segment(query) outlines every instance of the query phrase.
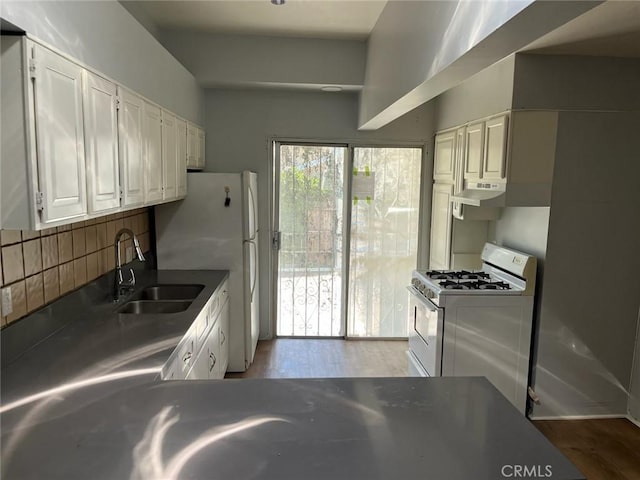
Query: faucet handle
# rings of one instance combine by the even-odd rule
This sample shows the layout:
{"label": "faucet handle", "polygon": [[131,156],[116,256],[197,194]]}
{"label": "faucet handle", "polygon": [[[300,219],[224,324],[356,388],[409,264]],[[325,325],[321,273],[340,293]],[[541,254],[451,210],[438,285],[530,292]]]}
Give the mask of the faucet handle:
{"label": "faucet handle", "polygon": [[131,275],[131,279],[130,280],[129,285],[134,286],[136,282],[134,271],[131,267],[129,270]]}

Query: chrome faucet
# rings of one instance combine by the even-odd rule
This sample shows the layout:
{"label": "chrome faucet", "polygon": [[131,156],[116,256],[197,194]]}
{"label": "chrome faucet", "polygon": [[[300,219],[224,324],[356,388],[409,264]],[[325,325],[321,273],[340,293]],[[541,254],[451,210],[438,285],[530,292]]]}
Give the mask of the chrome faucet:
{"label": "chrome faucet", "polygon": [[120,251],[121,236],[127,233],[133,242],[137,258],[141,261],[145,260],[137,238],[131,230],[127,228],[123,228],[117,232],[114,242],[115,244],[115,255],[116,263],[114,279],[114,301],[118,301],[121,295],[134,289],[135,285],[135,275],[133,269],[130,269],[130,277],[128,281],[124,280],[122,272],[122,265]]}

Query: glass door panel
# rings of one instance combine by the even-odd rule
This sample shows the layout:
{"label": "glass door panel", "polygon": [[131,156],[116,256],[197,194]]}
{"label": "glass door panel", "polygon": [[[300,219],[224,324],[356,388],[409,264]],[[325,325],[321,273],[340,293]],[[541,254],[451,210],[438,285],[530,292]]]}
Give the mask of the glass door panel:
{"label": "glass door panel", "polygon": [[277,260],[276,300],[277,336],[327,337],[344,336],[343,303],[343,288],[344,172],[347,150],[346,146],[318,145],[295,145],[277,144],[275,181],[277,208],[276,228],[280,233],[280,247]]}
{"label": "glass door panel", "polygon": [[347,335],[351,337],[371,337],[394,338],[406,337],[409,300],[406,289],[417,262],[421,166],[422,149],[418,148],[398,148],[356,147],[353,152],[351,206]]}

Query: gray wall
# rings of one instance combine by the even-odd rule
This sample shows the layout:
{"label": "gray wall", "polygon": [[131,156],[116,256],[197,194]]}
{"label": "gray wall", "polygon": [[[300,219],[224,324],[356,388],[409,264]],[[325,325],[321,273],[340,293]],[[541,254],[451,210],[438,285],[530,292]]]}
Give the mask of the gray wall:
{"label": "gray wall", "polygon": [[640,110],[640,59],[584,56],[565,56],[518,54],[515,65],[513,97],[513,109],[533,108],[538,109],[581,110],[611,110],[634,111]]}
{"label": "gray wall", "polygon": [[113,1],[50,1],[28,2],[2,1],[0,5],[0,16],[28,33],[105,74],[133,90],[171,110],[187,119],[200,124],[204,122],[203,92],[192,75],[141,25],[131,15],[120,3]]}
{"label": "gray wall", "polygon": [[485,69],[440,95],[434,100],[436,111],[436,129],[440,130],[461,125],[467,122],[477,120],[483,117],[511,109],[514,83],[515,55],[511,55],[503,60]]}
{"label": "gray wall", "polygon": [[213,34],[176,30],[162,30],[159,39],[195,76],[204,87],[245,86],[267,86],[275,84],[309,86],[333,84],[362,87],[364,80],[366,49],[366,41],[255,36],[222,34]]}
{"label": "gray wall", "polygon": [[[261,228],[260,245],[260,303],[261,335],[265,337],[270,334],[269,328],[271,287],[270,268],[270,246],[272,163],[270,142],[276,138],[322,141],[345,141],[382,142],[388,144],[407,142],[427,143],[432,141],[433,131],[433,105],[426,104],[378,131],[362,132],[357,130],[358,98],[356,94],[342,93],[338,94],[255,90],[230,90],[208,89],[206,93],[206,128],[207,138],[205,170],[213,172],[236,172],[249,169],[259,173],[259,219]],[[426,199],[430,198],[431,182],[423,182],[429,193],[423,194]],[[431,155],[427,155],[427,174],[431,174]],[[429,206],[427,202],[422,214],[429,215]]]}
{"label": "gray wall", "polygon": [[536,284],[535,292],[533,341],[534,347],[531,353],[533,365],[537,362],[537,350],[541,308],[543,299],[542,294],[543,289],[550,211],[550,207],[509,207],[502,209],[500,218],[496,221],[490,223],[489,239],[495,243],[527,253],[535,255],[537,259]]}
{"label": "gray wall", "polygon": [[640,113],[560,112],[559,127],[540,318],[535,388],[543,404],[534,408],[534,417],[578,415],[626,414],[637,319],[640,306],[640,284],[638,247],[640,243],[640,190],[637,186],[640,170],[638,155],[640,144],[637,128],[640,123]]}

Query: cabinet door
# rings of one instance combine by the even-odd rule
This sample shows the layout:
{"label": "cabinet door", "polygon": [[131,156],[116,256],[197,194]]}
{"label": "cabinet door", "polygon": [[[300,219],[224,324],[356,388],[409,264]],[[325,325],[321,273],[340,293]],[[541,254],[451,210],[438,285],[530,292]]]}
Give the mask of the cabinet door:
{"label": "cabinet door", "polygon": [[482,178],[489,180],[501,180],[506,178],[505,166],[506,156],[507,130],[508,117],[506,114],[485,121],[485,148]]}
{"label": "cabinet door", "polygon": [[227,300],[220,312],[220,315],[218,320],[220,331],[219,330],[220,340],[220,373],[223,378],[227,370],[229,355],[229,301]]}
{"label": "cabinet door", "polygon": [[198,148],[198,135],[197,128],[195,125],[188,123],[187,126],[187,168],[197,168]]}
{"label": "cabinet door", "polygon": [[478,123],[469,124],[466,129],[465,141],[464,160],[465,165],[464,176],[464,180],[477,180],[482,178],[482,173],[484,149],[484,122],[476,122]]}
{"label": "cabinet door", "polygon": [[205,165],[205,132],[201,129],[197,129],[198,139],[198,154],[196,163],[199,168],[203,169]]}
{"label": "cabinet door", "polygon": [[429,268],[435,270],[444,270],[449,269],[450,259],[452,216],[450,199],[453,190],[453,186],[449,184],[437,184],[433,184],[432,209],[430,245],[430,257]]}
{"label": "cabinet door", "polygon": [[220,337],[219,333],[220,331],[218,322],[216,323],[213,328],[210,334],[207,342],[208,356],[208,379],[219,379],[223,377],[220,366]]}
{"label": "cabinet door", "polygon": [[145,167],[145,203],[157,203],[163,199],[162,148],[162,134],[161,113],[160,108],[147,102],[144,102],[144,122],[143,120]]}
{"label": "cabinet door", "polygon": [[207,349],[203,348],[199,353],[194,361],[193,366],[189,372],[186,377],[187,380],[208,380],[208,363]]}
{"label": "cabinet door", "polygon": [[176,117],[176,137],[177,151],[176,174],[176,194],[177,198],[182,198],[186,196],[187,190],[187,124],[185,120]]}
{"label": "cabinet door", "polygon": [[[458,193],[462,191],[464,187],[464,159],[465,149],[466,127],[459,127],[455,133],[456,138],[455,147],[455,168],[454,193]],[[464,213],[464,208],[462,204],[458,202],[454,202],[452,205],[452,213],[455,218],[463,219]]]}
{"label": "cabinet door", "polygon": [[84,111],[85,140],[88,203],[89,213],[106,212],[120,207],[120,186],[118,153],[117,108],[117,89],[116,85],[92,73],[85,71],[83,107]]}
{"label": "cabinet door", "polygon": [[455,168],[456,140],[457,136],[455,131],[440,133],[435,137],[434,156],[434,171],[433,178],[437,181],[454,182]]}
{"label": "cabinet door", "polygon": [[120,183],[122,190],[122,205],[128,207],[144,204],[144,155],[143,130],[144,102],[142,98],[118,86],[119,107],[118,114],[118,136],[120,167]]}
{"label": "cabinet door", "polygon": [[35,44],[33,52],[36,64],[36,77],[34,81],[36,127],[36,134],[38,149],[38,170],[39,188],[42,195],[42,222],[46,223],[85,215],[87,211],[84,137],[84,129],[82,111],[82,68],[45,48]]}
{"label": "cabinet door", "polygon": [[177,142],[176,119],[174,115],[167,111],[162,110],[162,153],[163,175],[163,200],[172,200],[176,198],[177,186]]}

